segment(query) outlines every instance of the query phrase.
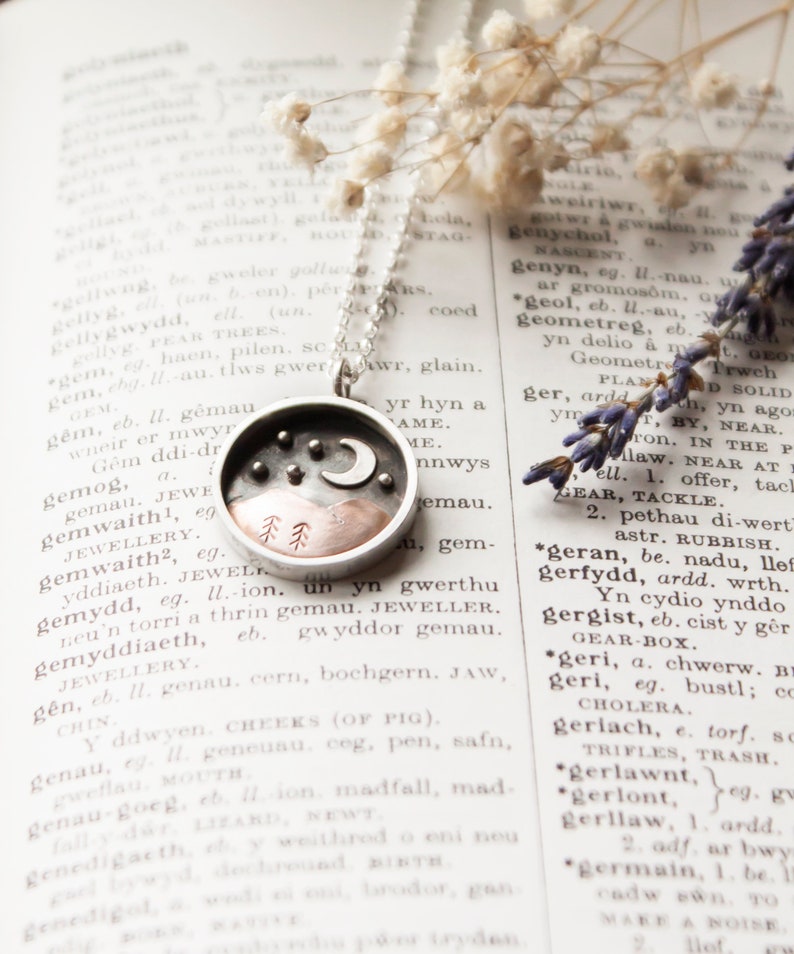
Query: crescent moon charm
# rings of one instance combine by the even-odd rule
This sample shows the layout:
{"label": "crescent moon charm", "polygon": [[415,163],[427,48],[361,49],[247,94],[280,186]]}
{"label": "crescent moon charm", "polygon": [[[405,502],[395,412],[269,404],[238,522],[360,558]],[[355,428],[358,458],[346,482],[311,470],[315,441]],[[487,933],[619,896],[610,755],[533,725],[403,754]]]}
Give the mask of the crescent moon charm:
{"label": "crescent moon charm", "polygon": [[322,471],[320,476],[331,485],[338,487],[358,487],[367,482],[373,475],[377,467],[377,457],[369,444],[354,438],[345,437],[339,440],[339,445],[348,448],[353,451],[355,458],[354,464],[349,470],[341,472]]}

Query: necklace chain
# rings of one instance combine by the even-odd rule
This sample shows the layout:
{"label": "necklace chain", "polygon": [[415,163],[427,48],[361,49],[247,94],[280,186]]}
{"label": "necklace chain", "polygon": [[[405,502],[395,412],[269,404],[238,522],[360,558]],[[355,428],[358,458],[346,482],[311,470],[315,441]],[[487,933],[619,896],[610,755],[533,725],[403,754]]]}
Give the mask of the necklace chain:
{"label": "necklace chain", "polygon": [[[409,235],[409,226],[418,201],[419,175],[415,174],[403,201],[403,209],[397,217],[381,279],[372,302],[366,309],[368,317],[362,336],[356,346],[352,349],[349,340],[349,325],[355,311],[359,280],[366,274],[365,264],[370,250],[376,208],[382,201],[380,186],[376,184],[368,189],[365,201],[358,215],[353,251],[345,288],[337,305],[337,321],[327,370],[334,380],[334,393],[346,395],[367,369],[383,319],[388,315],[396,313],[395,294],[395,278]],[[417,25],[421,0],[408,0],[397,39],[394,60],[405,69],[417,34]],[[476,0],[463,0],[453,36],[464,37],[469,31]],[[349,362],[345,354],[348,350],[355,350],[355,358]]]}

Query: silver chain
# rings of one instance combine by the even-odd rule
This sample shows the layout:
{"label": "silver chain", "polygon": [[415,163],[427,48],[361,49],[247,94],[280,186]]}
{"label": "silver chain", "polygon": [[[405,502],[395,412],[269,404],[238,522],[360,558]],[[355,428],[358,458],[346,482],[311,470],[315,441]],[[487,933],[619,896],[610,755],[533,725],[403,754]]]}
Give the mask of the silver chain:
{"label": "silver chain", "polygon": [[[383,319],[397,311],[395,300],[395,279],[409,236],[409,227],[418,202],[419,176],[415,175],[404,198],[402,212],[396,217],[396,226],[391,235],[386,263],[372,302],[366,309],[368,317],[362,336],[353,349],[348,339],[349,325],[355,311],[359,280],[366,274],[366,262],[373,237],[376,210],[381,201],[380,185],[371,186],[367,189],[364,203],[358,214],[353,251],[346,284],[337,307],[337,321],[327,369],[333,380],[334,394],[348,397],[351,388],[367,369]],[[397,39],[394,60],[406,71],[411,50],[417,36],[417,21],[422,0],[408,0]],[[468,33],[477,0],[463,0],[453,36],[464,37]],[[355,351],[355,358],[350,362],[344,353],[349,350]]]}

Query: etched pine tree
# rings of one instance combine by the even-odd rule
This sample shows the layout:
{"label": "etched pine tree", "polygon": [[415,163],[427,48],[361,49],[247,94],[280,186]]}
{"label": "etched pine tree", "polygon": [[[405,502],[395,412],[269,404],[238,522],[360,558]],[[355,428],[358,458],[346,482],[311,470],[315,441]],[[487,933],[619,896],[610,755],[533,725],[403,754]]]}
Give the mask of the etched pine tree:
{"label": "etched pine tree", "polygon": [[290,547],[297,551],[298,549],[307,545],[309,532],[311,528],[307,522],[303,521],[293,524],[292,535],[290,541]]}
{"label": "etched pine tree", "polygon": [[258,535],[262,543],[267,543],[275,536],[278,531],[280,519],[277,515],[273,514],[265,518]]}

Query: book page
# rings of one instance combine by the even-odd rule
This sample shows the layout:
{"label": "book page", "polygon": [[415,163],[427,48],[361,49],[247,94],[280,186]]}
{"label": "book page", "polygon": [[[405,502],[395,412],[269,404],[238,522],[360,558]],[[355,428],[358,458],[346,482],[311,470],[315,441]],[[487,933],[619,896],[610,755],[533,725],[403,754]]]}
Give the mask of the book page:
{"label": "book page", "polygon": [[[618,950],[771,950],[790,930],[790,853],[791,697],[791,548],[792,436],[789,402],[790,320],[784,317],[774,341],[758,343],[734,333],[700,393],[640,429],[621,460],[609,462],[599,476],[578,473],[550,508],[548,493],[516,496],[517,558],[522,587],[530,689],[536,719],[534,735],[545,843],[555,845],[546,872],[554,937],[562,950],[578,950],[594,932]],[[749,167],[719,199],[708,196],[687,220],[662,218],[644,201],[627,200],[621,188],[555,194],[521,227],[505,223],[494,237],[496,261],[501,262],[499,309],[510,436],[531,418],[533,461],[576,428],[575,416],[590,407],[639,392],[694,336],[725,274],[723,246],[709,236],[751,223],[759,196],[746,194]],[[777,181],[781,172],[758,156],[752,164]],[[628,225],[645,228],[650,239],[620,234]],[[529,375],[522,359],[528,347],[539,355]],[[569,919],[571,894],[579,898],[581,918]],[[554,236],[574,232],[578,241],[561,245]]]}
{"label": "book page", "polygon": [[[610,460],[598,476],[578,473],[550,508],[548,487],[515,495],[517,562],[521,583],[549,910],[555,950],[595,949],[630,951],[783,951],[791,941],[791,731],[792,558],[794,447],[791,413],[791,314],[784,308],[769,342],[746,336],[742,325],[729,335],[718,363],[706,362],[704,388],[664,414],[651,414],[620,460]],[[717,297],[738,281],[731,270],[758,214],[779,196],[788,179],[779,159],[793,126],[783,95],[778,94],[748,148],[691,207],[674,214],[660,209],[612,163],[589,163],[550,190],[526,220],[497,222],[492,226],[499,326],[511,460],[529,464],[558,452],[581,412],[627,395],[634,397],[706,328]],[[750,103],[718,123],[726,130],[748,127]],[[696,138],[685,125],[667,131],[672,144]],[[753,73],[739,48],[731,64]]]}
{"label": "book page", "polygon": [[[3,288],[4,346],[5,439],[16,455],[3,557],[10,592],[2,716],[9,772],[3,782],[7,950],[188,951],[554,949],[748,951],[783,942],[790,928],[788,770],[790,518],[785,504],[793,435],[786,400],[789,327],[761,347],[734,338],[702,395],[651,423],[601,479],[582,474],[555,503],[546,487],[522,488],[521,472],[554,449],[583,409],[639,386],[697,334],[754,214],[782,180],[775,143],[789,117],[778,101],[756,146],[721,191],[671,220],[641,194],[628,169],[593,163],[556,182],[526,220],[500,219],[455,196],[417,208],[398,301],[356,395],[390,417],[408,437],[420,467],[420,510],[408,538],[380,565],[347,581],[286,582],[240,561],[217,524],[210,475],[223,439],[249,413],[280,398],[329,393],[324,367],[351,256],[353,228],[324,211],[324,186],[289,165],[257,119],[263,99],[297,88],[314,100],[370,84],[376,59],[390,56],[400,10],[355,3],[342,12],[307,3],[304,16],[257,3],[140,5],[131,13],[87,1],[65,8],[17,0],[0,10],[0,69],[26,97],[2,95],[2,200],[15,227],[0,229],[12,280]],[[322,136],[341,142],[367,99],[329,112]],[[377,239],[393,230],[393,208],[379,211]],[[427,41],[441,28],[439,11],[425,23]],[[27,62],[35,42],[46,64]],[[377,260],[362,284],[377,285]]]}
{"label": "book page", "polygon": [[[313,4],[305,23],[242,2],[234,21],[218,6],[151,7],[151,18],[83,5],[88,34],[56,55],[41,79],[52,124],[36,150],[42,191],[35,276],[18,290],[14,307],[31,327],[30,340],[14,360],[32,420],[26,427],[24,528],[31,549],[15,603],[13,681],[18,687],[16,771],[10,781],[13,920],[5,923],[7,949],[47,950],[74,945],[107,950],[370,950],[386,945],[471,949],[494,937],[519,945],[545,928],[525,666],[513,545],[503,421],[488,242],[479,211],[429,208],[416,214],[416,267],[401,277],[400,313],[385,329],[357,395],[393,418],[416,450],[421,474],[420,512],[409,537],[381,566],[350,580],[301,584],[279,580],[240,562],[220,531],[208,487],[217,448],[246,414],[281,397],[330,393],[325,364],[351,253],[352,226],[329,218],[319,185],[288,164],[257,118],[264,98],[299,87],[315,98],[371,82],[373,66],[360,58],[389,55],[398,12],[373,24],[351,12],[340,31],[336,12]],[[15,46],[25,50],[47,6],[21,5],[6,27]],[[469,288],[458,287],[460,247],[479,263]],[[392,229],[388,206],[376,226]]]}

